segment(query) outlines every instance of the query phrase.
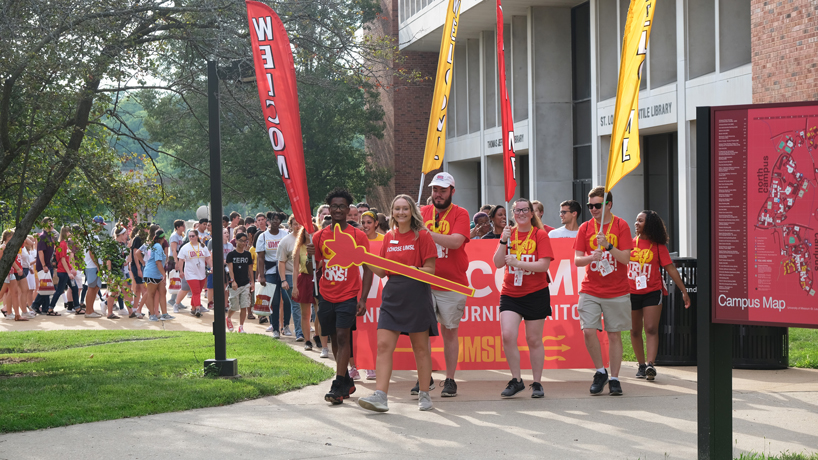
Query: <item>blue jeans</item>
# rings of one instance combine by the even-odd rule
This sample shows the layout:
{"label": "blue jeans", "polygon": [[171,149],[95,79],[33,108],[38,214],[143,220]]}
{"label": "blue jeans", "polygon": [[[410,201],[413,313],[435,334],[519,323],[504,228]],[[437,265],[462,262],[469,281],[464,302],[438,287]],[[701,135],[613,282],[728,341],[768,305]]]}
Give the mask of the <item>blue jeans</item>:
{"label": "blue jeans", "polygon": [[[291,313],[294,326],[294,333],[296,338],[304,336],[301,326],[301,311],[300,304],[292,300],[293,282],[292,274],[288,274],[284,276],[290,288],[290,289],[285,291],[287,300],[288,300],[291,306]],[[287,322],[285,318],[285,326]]]}
{"label": "blue jeans", "polygon": [[[279,274],[275,273],[276,274],[265,274],[265,279],[267,283],[271,283],[275,285],[276,289],[271,305],[272,313],[270,321],[274,331],[279,331],[279,311],[281,300],[281,280]],[[291,295],[285,293],[284,300],[284,314],[283,323],[285,327],[289,325],[292,309]]]}
{"label": "blue jeans", "polygon": [[[49,311],[54,309],[59,298],[63,293],[67,287],[70,287],[75,304],[79,298],[79,292],[75,282],[72,284],[68,273],[64,273],[58,272],[58,285],[56,286],[55,293],[52,298],[49,307]],[[79,303],[77,303],[77,308],[79,307]]]}

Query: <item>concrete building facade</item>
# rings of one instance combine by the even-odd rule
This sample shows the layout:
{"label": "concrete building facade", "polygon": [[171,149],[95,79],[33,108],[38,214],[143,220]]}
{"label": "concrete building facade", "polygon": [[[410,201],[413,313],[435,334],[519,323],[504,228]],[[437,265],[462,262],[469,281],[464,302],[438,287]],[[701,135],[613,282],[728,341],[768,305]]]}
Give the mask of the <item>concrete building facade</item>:
{"label": "concrete building facade", "polygon": [[[670,249],[682,256],[696,256],[696,107],[818,99],[818,7],[813,0],[669,0],[657,2],[640,94],[639,111],[642,164],[614,188],[614,213],[632,222],[641,209],[654,209],[666,220],[672,241]],[[518,161],[518,195],[542,201],[545,207],[544,223],[559,226],[559,202],[571,198],[585,204],[588,190],[605,181],[623,32],[629,0],[504,0],[507,85],[513,113]],[[455,202],[473,213],[484,203],[502,204],[503,182],[495,28],[495,2],[490,0],[463,0],[457,36],[444,168],[458,180]],[[391,0],[383,10],[404,56],[424,62],[433,77],[448,0]],[[406,163],[395,167],[395,192],[416,196],[433,84],[407,91],[416,107],[392,99],[395,135],[392,157]],[[421,144],[398,143],[398,132],[413,131]],[[389,145],[369,146],[387,153]]]}

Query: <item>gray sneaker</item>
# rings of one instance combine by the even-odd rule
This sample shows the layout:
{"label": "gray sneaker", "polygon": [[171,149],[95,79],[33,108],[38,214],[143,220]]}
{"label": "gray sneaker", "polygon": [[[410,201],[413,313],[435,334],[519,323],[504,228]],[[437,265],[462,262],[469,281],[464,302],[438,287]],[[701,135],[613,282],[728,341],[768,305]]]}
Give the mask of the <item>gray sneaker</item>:
{"label": "gray sneaker", "polygon": [[282,331],[282,335],[287,336],[292,336],[292,332],[290,331],[289,326],[285,326]]}
{"label": "gray sneaker", "polygon": [[326,348],[322,348],[322,350],[320,354],[320,358],[328,358],[329,356],[329,352],[328,348],[324,347]]}
{"label": "gray sneaker", "polygon": [[163,314],[158,318],[164,321],[168,320],[172,320],[176,318],[166,313],[164,314]]}
{"label": "gray sneaker", "polygon": [[[359,398],[358,403],[362,408],[378,412],[384,412],[388,411],[387,394],[379,390],[376,390],[371,396]],[[431,401],[429,401],[429,406],[431,409]],[[428,398],[428,393],[426,393],[426,394]]]}
{"label": "gray sneaker", "polygon": [[159,317],[155,315],[149,315],[149,321],[157,322],[159,321]]}
{"label": "gray sneaker", "polygon": [[432,402],[429,392],[419,391],[418,396],[418,406],[420,411],[426,411],[432,409]]}
{"label": "gray sneaker", "polygon": [[530,385],[532,389],[532,393],[531,397],[534,398],[543,398],[544,396],[544,391],[542,386],[540,382],[535,382]]}

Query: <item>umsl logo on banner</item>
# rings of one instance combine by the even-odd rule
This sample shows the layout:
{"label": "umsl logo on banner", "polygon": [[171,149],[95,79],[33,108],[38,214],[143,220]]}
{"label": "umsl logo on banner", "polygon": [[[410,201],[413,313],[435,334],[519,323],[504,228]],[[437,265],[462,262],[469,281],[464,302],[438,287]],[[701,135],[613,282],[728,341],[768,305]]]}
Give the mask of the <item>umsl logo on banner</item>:
{"label": "umsl logo on banner", "polygon": [[[458,370],[508,369],[503,348],[499,322],[499,300],[505,268],[497,270],[492,263],[498,240],[474,240],[465,245],[470,262],[467,274],[469,285],[475,289],[475,296],[468,298],[459,328],[459,345]],[[590,368],[594,367],[586,349],[577,311],[579,287],[585,276],[585,267],[577,268],[573,263],[574,254],[573,239],[551,239],[555,257],[548,268],[552,281],[550,288],[552,316],[546,319],[542,339],[545,350],[545,369]],[[354,345],[354,355],[359,368],[374,369],[377,345],[377,324],[382,290],[387,280],[375,277],[367,302],[367,313],[358,319]],[[393,370],[412,370],[416,368],[413,354],[408,336],[400,336],[394,355]],[[431,341],[433,368],[437,370],[445,369],[442,337],[433,337]],[[521,321],[518,339],[522,368],[530,368],[524,325]],[[606,334],[598,333],[606,366],[608,366],[608,343]],[[370,252],[378,254],[381,242],[370,242]]]}

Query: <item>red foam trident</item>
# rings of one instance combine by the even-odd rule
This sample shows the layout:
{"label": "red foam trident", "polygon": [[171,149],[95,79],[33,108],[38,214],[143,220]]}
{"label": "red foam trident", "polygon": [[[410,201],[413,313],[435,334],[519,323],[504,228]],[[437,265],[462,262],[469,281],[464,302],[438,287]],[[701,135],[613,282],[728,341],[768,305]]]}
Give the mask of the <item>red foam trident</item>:
{"label": "red foam trident", "polygon": [[347,269],[354,265],[359,266],[363,264],[374,266],[392,273],[399,274],[437,287],[466,295],[471,297],[474,293],[474,289],[425,272],[417,268],[386,259],[368,252],[363,246],[359,246],[351,235],[342,231],[337,223],[333,232],[333,239],[325,240],[323,244],[327,258],[326,266],[338,266]]}

